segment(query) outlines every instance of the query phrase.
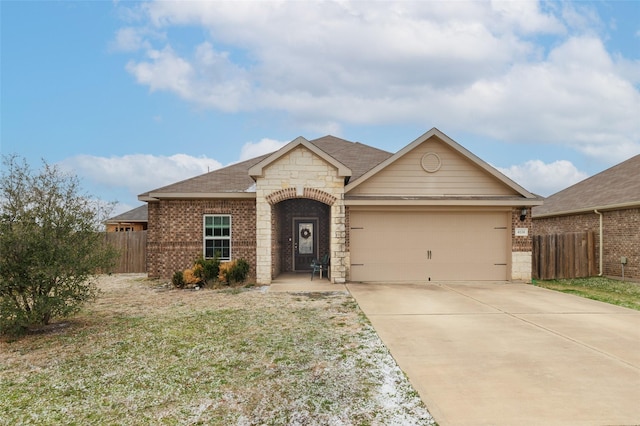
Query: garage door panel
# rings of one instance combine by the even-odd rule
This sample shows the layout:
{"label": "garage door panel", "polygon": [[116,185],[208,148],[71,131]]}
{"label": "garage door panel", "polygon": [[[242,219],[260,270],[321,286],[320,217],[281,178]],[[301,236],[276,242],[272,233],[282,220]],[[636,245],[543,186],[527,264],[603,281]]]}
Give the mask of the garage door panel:
{"label": "garage door panel", "polygon": [[454,280],[507,280],[510,239],[509,216],[507,212],[370,212],[361,211],[350,214],[351,281],[401,281]]}

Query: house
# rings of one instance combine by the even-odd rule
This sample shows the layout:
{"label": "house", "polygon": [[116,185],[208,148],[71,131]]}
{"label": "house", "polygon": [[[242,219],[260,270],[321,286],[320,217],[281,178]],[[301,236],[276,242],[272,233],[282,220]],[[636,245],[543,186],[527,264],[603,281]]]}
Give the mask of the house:
{"label": "house", "polygon": [[629,278],[640,279],[640,154],[565,189],[545,199],[544,205],[533,208],[534,234],[543,235],[585,231],[593,231],[595,235],[596,249],[596,260],[599,266],[599,274],[621,278],[624,264],[624,277]]}
{"label": "house", "polygon": [[108,219],[105,222],[107,232],[118,232],[139,231],[146,230],[148,226],[148,204],[143,204],[143,205]]}
{"label": "house", "polygon": [[433,128],[394,154],[360,143],[327,136],[313,140],[298,137],[278,151],[141,194],[139,199],[148,203],[149,214],[147,271],[150,277],[169,277],[176,271],[188,266],[200,255],[228,260],[242,258],[249,262],[257,284],[268,284],[281,273],[309,271],[313,259],[329,254],[331,282],[363,281],[530,280],[532,242],[530,209],[543,201],[505,176],[437,129]]}

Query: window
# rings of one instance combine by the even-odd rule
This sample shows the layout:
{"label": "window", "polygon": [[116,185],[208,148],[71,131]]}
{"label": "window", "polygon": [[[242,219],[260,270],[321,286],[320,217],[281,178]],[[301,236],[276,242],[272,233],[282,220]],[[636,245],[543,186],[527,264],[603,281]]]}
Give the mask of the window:
{"label": "window", "polygon": [[231,260],[231,215],[204,215],[204,257],[208,259],[216,257],[221,260]]}

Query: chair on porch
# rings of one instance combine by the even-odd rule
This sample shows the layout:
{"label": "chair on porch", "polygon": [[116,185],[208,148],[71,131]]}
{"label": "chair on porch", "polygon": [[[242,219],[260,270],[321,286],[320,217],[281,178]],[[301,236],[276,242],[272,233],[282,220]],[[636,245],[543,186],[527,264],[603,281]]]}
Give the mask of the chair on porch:
{"label": "chair on porch", "polygon": [[313,280],[314,274],[318,273],[320,278],[322,278],[322,274],[323,270],[326,271],[327,278],[329,278],[328,270],[329,262],[329,255],[325,254],[321,259],[314,259],[311,264],[312,271],[311,272],[311,280]]}

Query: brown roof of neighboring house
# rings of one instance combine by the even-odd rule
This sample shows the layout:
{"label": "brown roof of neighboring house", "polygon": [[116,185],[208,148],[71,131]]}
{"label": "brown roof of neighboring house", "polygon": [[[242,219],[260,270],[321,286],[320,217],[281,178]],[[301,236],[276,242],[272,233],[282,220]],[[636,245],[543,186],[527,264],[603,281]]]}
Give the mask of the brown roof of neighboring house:
{"label": "brown roof of neighboring house", "polygon": [[[196,197],[200,194],[240,194],[255,193],[254,181],[248,173],[250,168],[266,158],[272,154],[268,154],[231,165],[220,169],[159,188],[140,195],[139,199],[147,201],[155,196],[169,197],[173,194],[179,194]],[[309,141],[330,156],[351,169],[352,173],[351,179],[355,179],[392,155],[388,152],[356,142],[352,142],[332,136],[327,136]]]}
{"label": "brown roof of neighboring house", "polygon": [[145,204],[133,209],[108,219],[104,222],[109,223],[132,222],[148,222],[148,204]]}
{"label": "brown roof of neighboring house", "polygon": [[640,154],[636,156],[550,196],[544,200],[544,205],[533,208],[533,217],[541,217],[577,213],[599,209],[611,209],[636,206],[640,206]]}

